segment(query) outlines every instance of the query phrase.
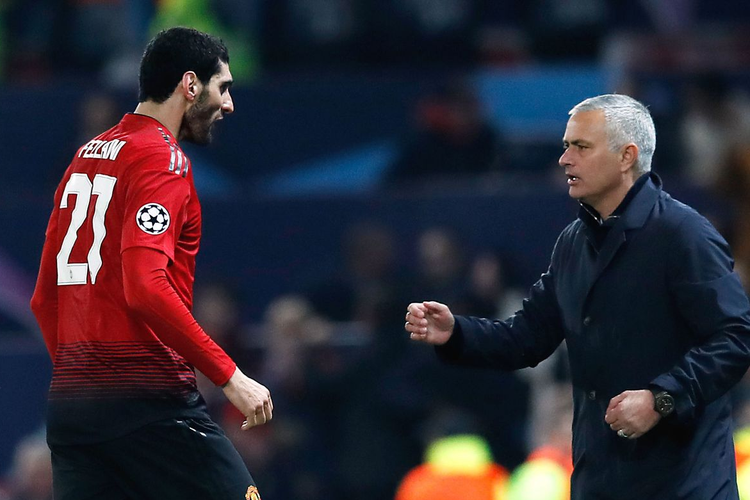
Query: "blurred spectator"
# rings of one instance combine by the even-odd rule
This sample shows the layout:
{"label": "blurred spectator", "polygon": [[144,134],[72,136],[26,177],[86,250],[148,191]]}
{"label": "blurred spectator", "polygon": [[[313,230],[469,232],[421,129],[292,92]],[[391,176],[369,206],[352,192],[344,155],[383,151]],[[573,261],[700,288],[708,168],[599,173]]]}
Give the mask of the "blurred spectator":
{"label": "blurred spectator", "polygon": [[[236,291],[225,281],[217,281],[195,287],[193,313],[196,319],[206,332],[237,364],[243,372],[254,378],[260,377],[259,356],[244,347],[242,335],[242,328],[239,307],[240,300]],[[225,412],[230,412],[235,408],[225,397],[221,388],[212,383],[200,372],[196,372],[199,389],[207,403],[210,413],[219,420]],[[237,417],[242,417],[238,412]]]}
{"label": "blurred spectator", "polygon": [[415,279],[414,291],[431,300],[442,301],[459,302],[461,297],[467,296],[465,253],[456,236],[452,231],[446,228],[434,227],[424,231],[419,235],[417,245],[417,270],[418,274]]}
{"label": "blurred spectator", "polygon": [[[376,322],[369,325],[369,343],[357,352],[348,352],[347,365],[340,373],[337,391],[334,396],[337,410],[335,433],[332,437],[336,449],[337,477],[343,499],[380,500],[391,498],[404,471],[419,460],[420,449],[417,434],[418,425],[428,414],[433,403],[437,378],[430,377],[436,365],[428,361],[427,367],[420,364],[421,358],[411,353],[408,339],[400,333],[402,305],[393,311],[393,304],[384,303]],[[427,395],[418,391],[428,386]]]}
{"label": "blurred spectator", "polygon": [[[326,437],[335,453],[336,483],[340,484],[341,497],[362,500],[380,500],[391,497],[405,470],[419,458],[420,448],[416,429],[441,397],[446,397],[437,389],[443,377],[434,370],[440,367],[431,359],[409,353],[410,344],[400,331],[404,289],[396,278],[394,237],[390,230],[381,226],[363,223],[348,230],[343,241],[343,260],[345,264],[340,275],[313,288],[308,295],[317,312],[327,318],[339,322],[339,330],[332,333],[330,341],[334,345],[340,340],[341,328],[362,328],[366,335],[367,343],[358,348],[318,346],[308,355],[304,377],[307,389],[326,401],[326,408],[341,409],[328,411],[325,420],[337,430]],[[439,230],[434,246],[432,240],[425,242],[425,253],[432,247],[445,254],[426,258],[443,270],[446,264],[455,265],[457,245]],[[449,268],[451,279],[462,280],[460,273]]]}
{"label": "blurred spectator", "polygon": [[746,292],[750,292],[748,285],[748,271],[750,264],[750,222],[746,215],[750,209],[750,135],[743,142],[736,144],[729,156],[727,167],[720,180],[719,193],[732,204],[733,216],[728,229],[728,237],[736,262],[736,269],[742,279]]}
{"label": "blurred spectator", "polygon": [[470,265],[466,295],[457,302],[457,310],[463,310],[463,314],[491,318],[507,318],[520,309],[524,296],[521,291],[511,288],[508,285],[502,260],[495,254],[491,252],[482,252],[475,257]]}
{"label": "blurred spectator", "polygon": [[552,425],[538,437],[541,444],[529,456],[525,463],[514,470],[510,478],[507,500],[568,500],[570,496],[570,479],[573,471],[572,454],[572,422],[573,414],[571,388],[569,384],[556,384],[551,394],[553,402],[550,406]]}
{"label": "blurred spectator", "polygon": [[31,435],[22,440],[18,445],[15,452],[12,466],[8,480],[9,492],[8,500],[53,500],[52,481],[52,470],[50,454],[43,432],[39,432]]}
{"label": "blurred spectator", "polygon": [[[475,416],[499,463],[510,469],[522,461],[527,451],[526,430],[529,396],[527,383],[516,374],[487,370],[474,370],[443,366],[429,353],[410,345],[402,351],[415,358],[404,360],[398,368],[399,379],[420,380],[419,385],[410,386],[400,383],[412,392],[409,396],[413,412],[422,419],[437,406],[448,404],[459,407]],[[423,231],[419,236],[417,246],[417,273],[411,294],[439,301],[445,300],[457,303],[470,315],[481,315],[489,309],[498,309],[502,299],[510,299],[508,310],[513,308],[511,295],[504,296],[500,263],[495,256],[480,255],[468,270],[466,266],[466,250],[453,232],[446,228],[434,227]],[[513,401],[513,405],[497,404],[489,408],[482,403],[489,400],[498,401]],[[403,309],[404,301],[397,317],[403,321]],[[470,392],[465,387],[473,387]],[[481,308],[475,311],[474,306]]]}
{"label": "blurred spectator", "polygon": [[[528,414],[521,412],[526,421],[526,435],[521,446],[539,447],[548,434],[550,426],[557,421],[557,400],[556,385],[568,379],[566,353],[563,347],[536,367],[511,374],[503,374],[505,380],[501,382],[511,392],[516,391],[529,400]],[[474,259],[470,267],[468,279],[469,284],[464,295],[456,301],[456,310],[461,310],[461,314],[489,318],[508,318],[521,308],[524,295],[520,290],[507,287],[502,262],[496,254],[489,252],[480,252]],[[512,448],[514,443],[501,433],[492,433],[492,437],[498,436],[494,444],[501,442],[504,449]],[[515,417],[505,414],[497,417],[505,420],[509,426],[513,424]],[[512,453],[500,455],[504,459],[514,457]],[[486,412],[477,406],[475,410],[481,414]],[[524,389],[525,383],[530,387],[527,393]]]}
{"label": "blurred spectator", "polygon": [[723,75],[716,73],[705,73],[696,76],[688,81],[684,97],[685,114],[682,120],[682,142],[685,152],[687,174],[692,182],[699,186],[711,189],[726,189],[735,194],[746,196],[746,187],[750,177],[744,178],[741,158],[731,158],[732,154],[737,152],[737,146],[750,137],[750,101],[745,94],[739,93],[734,90]]}
{"label": "blurred spectator", "polygon": [[269,306],[266,311],[264,328],[267,341],[264,367],[263,371],[269,385],[279,389],[282,394],[297,397],[305,383],[305,375],[306,361],[312,346],[326,343],[330,340],[331,328],[325,321],[316,316],[307,300],[300,296],[290,295],[277,298]]}
{"label": "blurred spectator", "polygon": [[[686,139],[693,157],[692,178],[732,204],[734,215],[727,230],[738,270],[744,279],[743,284],[747,286],[746,273],[750,260],[750,223],[745,215],[750,209],[750,96],[729,84],[723,75],[711,74],[701,78],[693,85],[692,104],[694,110],[685,121]],[[701,162],[705,171],[700,175],[694,174],[701,169]]]}
{"label": "blurred spectator", "polygon": [[389,173],[386,182],[393,184],[407,184],[413,188],[415,181],[446,181],[486,174],[496,174],[504,169],[503,153],[505,146],[503,137],[486,118],[474,90],[469,83],[462,80],[453,80],[435,93],[425,97],[417,105],[414,118],[416,127],[412,136],[407,139]]}
{"label": "blurred spectator", "polygon": [[[517,375],[530,385],[529,398],[529,416],[527,424],[527,443],[533,449],[543,446],[558,424],[562,397],[560,387],[570,383],[570,376],[567,345],[564,341],[559,348],[548,358],[535,367],[521,370]],[[568,393],[566,398],[571,399],[572,395]]]}
{"label": "blurred spectator", "polygon": [[471,423],[471,416],[457,412],[445,411],[436,415],[428,425],[434,428],[425,448],[424,463],[410,470],[399,486],[394,500],[432,500],[445,497],[455,497],[464,500],[504,500],[506,496],[508,473],[503,467],[493,462],[491,450],[488,444]]}
{"label": "blurred spectator", "polygon": [[343,263],[340,273],[312,286],[306,294],[317,313],[332,321],[352,321],[363,322],[366,327],[373,328],[382,322],[383,314],[388,310],[402,309],[395,265],[395,246],[394,237],[390,229],[381,225],[361,223],[349,228],[344,235],[342,243]]}
{"label": "blurred spectator", "polygon": [[320,500],[334,498],[333,463],[333,452],[337,428],[334,424],[341,403],[337,399],[343,379],[342,374],[347,362],[343,353],[329,343],[332,336],[330,325],[315,314],[310,305],[302,296],[289,295],[279,297],[269,304],[261,328],[254,332],[263,347],[261,375],[274,395],[275,414],[273,422],[261,433],[245,433],[238,429],[243,417],[233,411],[227,411],[224,416],[229,435],[245,460],[253,470],[254,477],[264,487],[264,498],[293,498],[297,500]]}

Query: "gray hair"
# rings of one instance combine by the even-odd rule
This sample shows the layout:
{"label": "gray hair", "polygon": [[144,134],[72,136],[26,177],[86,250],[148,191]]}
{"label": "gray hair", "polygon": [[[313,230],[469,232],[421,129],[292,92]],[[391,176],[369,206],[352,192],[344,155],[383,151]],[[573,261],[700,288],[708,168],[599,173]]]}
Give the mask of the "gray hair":
{"label": "gray hair", "polygon": [[605,113],[605,131],[608,137],[610,150],[617,151],[625,145],[632,142],[638,147],[639,154],[635,164],[636,173],[642,174],[650,171],[652,159],[656,144],[656,134],[653,120],[646,106],[629,96],[618,94],[604,94],[584,100],[570,110],[569,115],[573,115],[579,112],[601,110]]}

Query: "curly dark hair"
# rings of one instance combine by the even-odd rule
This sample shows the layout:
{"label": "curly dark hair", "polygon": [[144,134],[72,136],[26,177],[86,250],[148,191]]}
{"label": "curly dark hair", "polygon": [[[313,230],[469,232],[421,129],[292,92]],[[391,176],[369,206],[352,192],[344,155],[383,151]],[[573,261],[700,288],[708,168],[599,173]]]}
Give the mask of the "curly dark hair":
{"label": "curly dark hair", "polygon": [[228,51],[223,41],[218,37],[189,28],[175,27],[160,32],[149,42],[141,59],[139,82],[139,102],[150,100],[160,103],[166,101],[172,94],[186,71],[194,71],[202,83],[208,83],[212,76],[219,72],[220,62],[229,63]]}

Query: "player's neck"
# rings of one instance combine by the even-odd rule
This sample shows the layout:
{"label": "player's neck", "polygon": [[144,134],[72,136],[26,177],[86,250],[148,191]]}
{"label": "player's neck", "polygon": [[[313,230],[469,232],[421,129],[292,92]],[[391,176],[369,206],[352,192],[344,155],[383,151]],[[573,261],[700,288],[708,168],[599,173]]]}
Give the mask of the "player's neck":
{"label": "player's neck", "polygon": [[162,103],[158,103],[151,101],[140,102],[135,109],[134,113],[148,116],[155,119],[167,128],[174,137],[177,137],[180,130],[185,110],[182,104],[173,96]]}

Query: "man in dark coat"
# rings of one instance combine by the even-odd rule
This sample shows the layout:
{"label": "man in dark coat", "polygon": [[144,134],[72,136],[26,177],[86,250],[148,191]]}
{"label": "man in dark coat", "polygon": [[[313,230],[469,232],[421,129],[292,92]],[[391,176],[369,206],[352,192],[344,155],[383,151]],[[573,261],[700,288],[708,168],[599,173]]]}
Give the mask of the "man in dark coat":
{"label": "man in dark coat", "polygon": [[750,364],[750,306],[738,278],[727,243],[704,217],[662,191],[661,180],[649,170],[655,146],[655,127],[646,107],[624,95],[604,95],[585,100],[572,109],[563,140],[565,150],[559,161],[568,179],[569,194],[581,204],[578,218],[562,232],[554,248],[549,269],[533,287],[521,310],[505,322],[472,317],[454,316],[446,305],[430,301],[409,304],[405,328],[414,340],[436,345],[439,356],[447,362],[512,369],[534,366],[550,355],[563,340],[567,341],[574,393],[572,500],[628,500],[641,499],[738,500],[728,390],[740,380]]}

